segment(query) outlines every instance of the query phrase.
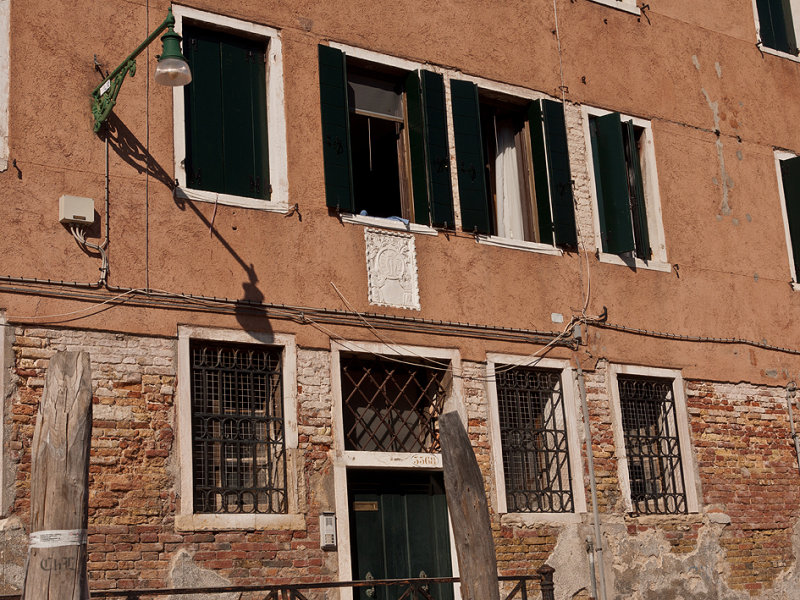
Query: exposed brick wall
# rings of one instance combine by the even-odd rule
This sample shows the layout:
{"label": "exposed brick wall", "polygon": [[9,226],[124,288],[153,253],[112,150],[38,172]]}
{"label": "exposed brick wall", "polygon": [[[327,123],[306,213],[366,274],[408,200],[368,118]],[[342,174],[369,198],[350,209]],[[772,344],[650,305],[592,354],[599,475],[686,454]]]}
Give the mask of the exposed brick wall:
{"label": "exposed brick wall", "polygon": [[[94,396],[89,508],[89,571],[94,589],[170,586],[175,557],[186,550],[194,564],[236,584],[338,579],[337,553],[319,550],[318,514],[334,509],[332,394],[329,351],[297,350],[298,449],[293,451],[299,512],[307,516],[301,530],[258,531],[178,532],[173,525],[178,498],[175,429],[177,341],[172,339],[17,326],[13,345],[15,393],[6,416],[9,429],[8,448],[15,470],[15,497],[11,513],[26,525],[29,518],[30,446],[49,357],[57,350],[86,350],[91,354]],[[600,508],[607,542],[607,568],[621,573],[612,584],[626,597],[638,598],[637,578],[653,577],[649,560],[658,555],[665,566],[653,585],[688,585],[686,578],[699,577],[705,563],[712,565],[720,589],[739,590],[755,597],[773,598],[769,592],[795,568],[792,531],[800,516],[800,485],[782,389],[691,381],[686,384],[692,444],[699,482],[701,513],[694,515],[635,517],[625,514],[619,485],[605,363],[586,376]],[[460,374],[470,438],[485,479],[500,573],[528,574],[545,561],[584,560],[583,544],[592,524],[588,514],[572,525],[509,519],[497,513],[494,463],[491,450],[486,370],[484,363],[465,362]],[[574,568],[564,567],[555,579],[565,592],[586,598],[587,568],[583,562]],[[589,492],[584,450],[582,446],[586,498]],[[659,553],[642,556],[643,548],[660,548]]]}

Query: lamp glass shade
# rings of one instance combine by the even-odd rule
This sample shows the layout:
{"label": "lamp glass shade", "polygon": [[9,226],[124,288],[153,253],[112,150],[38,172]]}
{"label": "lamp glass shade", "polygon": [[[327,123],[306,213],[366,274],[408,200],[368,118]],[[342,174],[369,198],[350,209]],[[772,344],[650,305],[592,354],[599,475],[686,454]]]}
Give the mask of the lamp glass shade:
{"label": "lamp glass shade", "polygon": [[155,81],[157,84],[171,87],[182,86],[186,85],[191,82],[192,78],[191,72],[188,64],[184,59],[168,57],[163,57],[158,61],[154,76]]}

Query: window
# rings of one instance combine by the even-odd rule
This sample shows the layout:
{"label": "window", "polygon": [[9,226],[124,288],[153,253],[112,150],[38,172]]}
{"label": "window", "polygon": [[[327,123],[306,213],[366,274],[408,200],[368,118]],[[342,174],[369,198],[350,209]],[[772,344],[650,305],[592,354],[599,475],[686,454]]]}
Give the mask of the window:
{"label": "window", "polygon": [[795,56],[798,56],[797,38],[793,16],[793,10],[797,10],[800,4],[796,5],[797,0],[755,0],[759,43],[764,47]]}
{"label": "window", "polygon": [[296,474],[297,433],[295,344],[292,336],[180,326],[178,347],[179,367],[177,417],[181,474],[180,506],[175,521],[177,530],[204,530],[242,528],[304,528],[304,520],[299,513]]}
{"label": "window", "polygon": [[507,508],[509,512],[573,512],[574,506],[570,482],[570,466],[567,440],[564,401],[559,371],[520,367],[498,366],[495,371]]}
{"label": "window", "polygon": [[569,519],[586,510],[577,426],[578,420],[573,391],[574,381],[567,362],[555,359],[540,359],[535,367],[528,366],[531,358],[489,353],[487,357],[487,368],[490,436],[497,491],[497,512],[517,520],[527,521],[546,519]]}
{"label": "window", "polygon": [[640,14],[640,10],[637,5],[636,0],[591,0],[594,2],[615,8],[617,9],[636,14]]}
{"label": "window", "polygon": [[597,248],[606,255],[618,255],[627,264],[655,268],[666,262],[652,135],[649,122],[593,109],[584,109],[588,122],[588,137],[592,159],[590,166],[594,182],[594,195],[596,210]]}
{"label": "window", "polygon": [[784,221],[792,281],[796,284],[800,281],[800,276],[797,271],[800,267],[800,158],[784,152],[776,153],[776,159],[782,202],[782,210]]}
{"label": "window", "polygon": [[577,242],[565,125],[562,104],[548,100],[528,101],[498,98],[478,90],[475,84],[467,81],[451,80],[451,91],[462,224],[465,231],[486,234],[511,239],[553,245],[576,246]]}
{"label": "window", "polygon": [[205,341],[192,341],[191,347],[192,446],[194,481],[194,512],[200,513],[288,513],[286,481],[286,452],[282,394],[281,349],[267,346],[222,344]]}
{"label": "window", "polygon": [[347,56],[342,50],[329,46],[319,46],[320,90],[326,196],[328,206],[344,213],[386,218],[396,218],[420,225],[453,228],[453,214],[443,79],[441,75],[425,70],[408,70]]}
{"label": "window", "polygon": [[676,371],[638,367],[611,366],[610,371],[610,382],[615,413],[615,433],[621,481],[629,511],[635,514],[679,514],[698,511],[698,505],[693,479],[692,457],[690,452],[688,421],[682,380]]}
{"label": "window", "polygon": [[341,366],[342,401],[345,450],[389,452],[439,452],[437,421],[443,409],[446,393],[442,386],[443,372],[420,365],[414,365],[413,361],[404,359],[402,363],[387,360],[342,356],[340,360]]}
{"label": "window", "polygon": [[267,210],[286,210],[288,203],[285,148],[286,138],[283,107],[281,45],[279,33],[274,29],[185,7],[175,6],[176,28],[183,37],[183,50],[192,70],[193,78],[190,84],[173,92],[175,123],[175,157],[178,186],[175,192],[178,197]]}

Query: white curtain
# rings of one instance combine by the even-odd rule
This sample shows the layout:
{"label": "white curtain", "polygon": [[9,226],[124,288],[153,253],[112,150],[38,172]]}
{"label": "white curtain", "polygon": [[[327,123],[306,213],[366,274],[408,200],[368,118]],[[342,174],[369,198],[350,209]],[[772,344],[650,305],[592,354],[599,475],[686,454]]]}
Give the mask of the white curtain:
{"label": "white curtain", "polygon": [[496,174],[497,236],[519,240],[525,240],[524,225],[519,184],[520,178],[519,163],[515,146],[515,139],[514,132],[509,123],[498,123],[495,119],[495,131],[497,154],[495,169]]}

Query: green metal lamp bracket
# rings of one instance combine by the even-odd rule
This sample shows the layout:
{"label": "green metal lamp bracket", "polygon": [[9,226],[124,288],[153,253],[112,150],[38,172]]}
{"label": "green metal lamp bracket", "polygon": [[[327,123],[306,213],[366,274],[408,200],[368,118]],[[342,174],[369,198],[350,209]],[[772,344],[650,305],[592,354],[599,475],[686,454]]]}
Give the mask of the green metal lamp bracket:
{"label": "green metal lamp bracket", "polygon": [[164,30],[169,29],[168,34],[178,35],[174,32],[175,19],[169,7],[167,17],[144,41],[91,92],[92,104],[91,110],[94,118],[93,130],[96,134],[107,119],[116,102],[121,87],[125,77],[129,74],[133,77],[136,71],[136,57],[150,45]]}

